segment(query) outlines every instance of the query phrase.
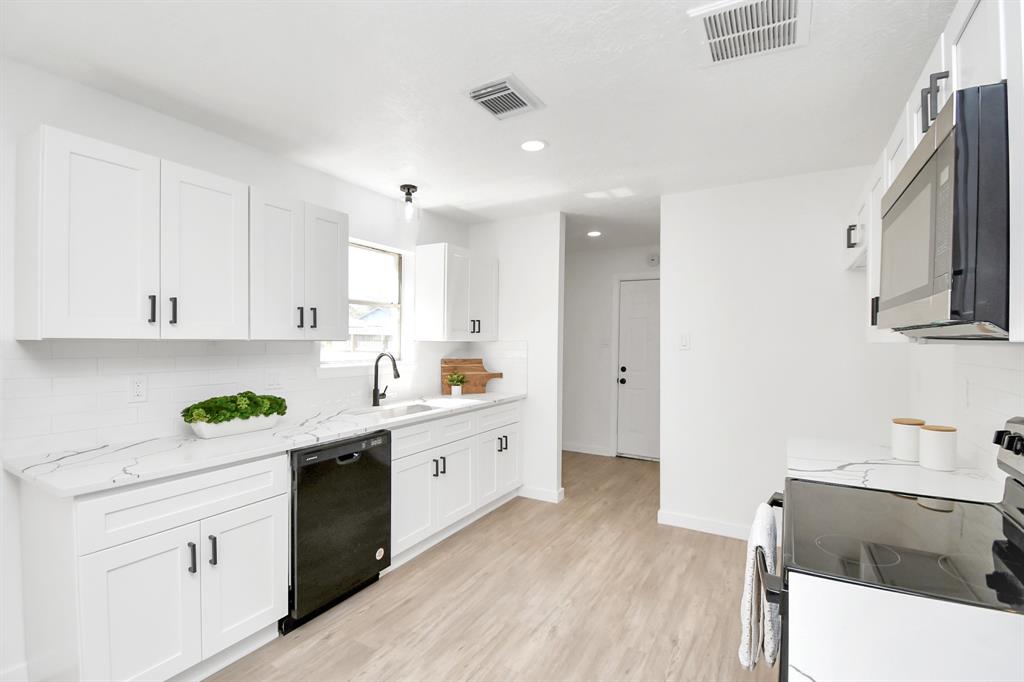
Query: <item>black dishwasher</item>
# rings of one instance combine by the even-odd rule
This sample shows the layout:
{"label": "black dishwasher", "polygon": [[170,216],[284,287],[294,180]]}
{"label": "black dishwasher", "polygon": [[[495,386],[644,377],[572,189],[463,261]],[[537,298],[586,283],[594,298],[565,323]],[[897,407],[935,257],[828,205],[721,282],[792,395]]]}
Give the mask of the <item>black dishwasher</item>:
{"label": "black dishwasher", "polygon": [[355,438],[293,451],[291,455],[292,474],[291,547],[289,614],[279,622],[280,632],[286,633],[378,579],[380,571],[390,565],[391,459],[390,432],[381,430]]}

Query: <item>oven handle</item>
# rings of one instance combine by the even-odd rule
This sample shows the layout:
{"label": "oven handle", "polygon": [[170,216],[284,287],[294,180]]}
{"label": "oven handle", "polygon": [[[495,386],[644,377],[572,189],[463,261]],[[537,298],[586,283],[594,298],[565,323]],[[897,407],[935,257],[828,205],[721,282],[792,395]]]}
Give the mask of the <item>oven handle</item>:
{"label": "oven handle", "polygon": [[755,549],[756,555],[756,567],[761,584],[763,588],[766,600],[771,603],[781,605],[783,599],[784,585],[782,577],[774,574],[768,568],[764,551],[760,546]]}

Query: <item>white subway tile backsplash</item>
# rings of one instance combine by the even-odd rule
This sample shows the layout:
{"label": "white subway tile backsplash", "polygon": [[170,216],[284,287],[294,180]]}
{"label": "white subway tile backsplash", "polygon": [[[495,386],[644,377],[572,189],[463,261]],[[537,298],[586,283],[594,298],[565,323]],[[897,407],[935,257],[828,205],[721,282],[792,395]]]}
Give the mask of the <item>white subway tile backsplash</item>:
{"label": "white subway tile backsplash", "polygon": [[138,422],[138,408],[120,408],[112,410],[97,410],[68,414],[57,415],[53,417],[53,433],[87,430],[113,426],[120,426]]}
{"label": "white subway tile backsplash", "polygon": [[103,376],[98,375],[83,377],[55,377],[52,381],[52,395],[78,395],[127,390],[128,382],[128,376]]}
{"label": "white subway tile backsplash", "polygon": [[11,379],[0,381],[0,398],[7,399],[43,396],[50,395],[52,391],[52,380],[49,378],[33,378],[29,379]]}

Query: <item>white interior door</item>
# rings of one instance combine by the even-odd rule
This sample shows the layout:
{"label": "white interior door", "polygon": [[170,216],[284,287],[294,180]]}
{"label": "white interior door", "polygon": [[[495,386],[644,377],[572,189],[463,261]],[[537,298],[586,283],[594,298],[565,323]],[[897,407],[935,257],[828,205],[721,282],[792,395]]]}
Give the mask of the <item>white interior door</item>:
{"label": "white interior door", "polygon": [[304,339],[306,325],[304,304],[305,270],[305,202],[271,195],[253,187],[250,191],[250,239],[251,309],[250,322],[251,338],[261,340]]}
{"label": "white interior door", "polygon": [[247,339],[249,334],[249,237],[248,186],[239,182],[167,161],[161,161],[161,294],[163,298],[162,337],[189,339]]}
{"label": "white interior door", "polygon": [[659,460],[659,403],[660,381],[659,340],[659,280],[620,281],[617,386],[617,454]]}

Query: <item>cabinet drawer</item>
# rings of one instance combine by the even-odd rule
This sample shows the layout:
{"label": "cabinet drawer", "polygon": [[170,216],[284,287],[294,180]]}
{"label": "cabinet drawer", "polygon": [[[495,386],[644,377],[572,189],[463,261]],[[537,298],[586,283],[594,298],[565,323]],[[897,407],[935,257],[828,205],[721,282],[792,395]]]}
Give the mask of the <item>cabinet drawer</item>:
{"label": "cabinet drawer", "polygon": [[473,412],[433,421],[438,445],[445,444],[458,440],[475,436],[478,431],[478,413]]}
{"label": "cabinet drawer", "polygon": [[477,423],[477,413],[469,413],[421,423],[392,430],[392,460],[396,460],[404,457],[462,439],[475,436],[478,430]]}
{"label": "cabinet drawer", "polygon": [[254,502],[287,492],[289,488],[289,467],[287,455],[280,455],[247,463],[83,500],[76,503],[76,521],[78,554],[82,555],[166,530]]}
{"label": "cabinet drawer", "polygon": [[516,402],[510,404],[494,407],[477,413],[478,417],[479,431],[486,431],[520,421],[520,403]]}

